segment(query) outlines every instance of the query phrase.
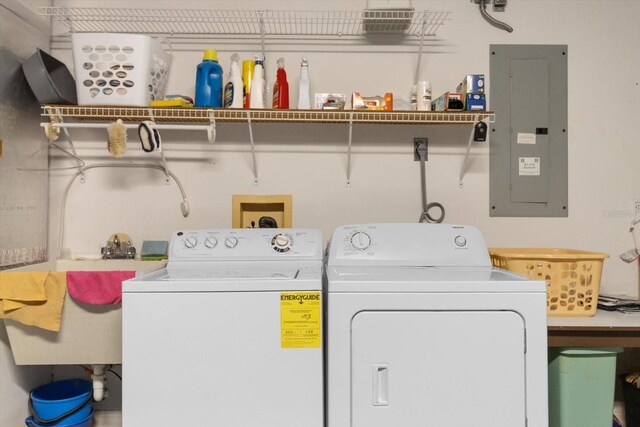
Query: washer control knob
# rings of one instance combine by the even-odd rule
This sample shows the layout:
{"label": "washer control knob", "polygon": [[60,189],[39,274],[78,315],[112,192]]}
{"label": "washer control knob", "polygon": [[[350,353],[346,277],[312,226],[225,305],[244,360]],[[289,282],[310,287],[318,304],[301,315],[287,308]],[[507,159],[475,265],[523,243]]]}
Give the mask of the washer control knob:
{"label": "washer control knob", "polygon": [[227,237],[225,240],[225,246],[228,248],[232,249],[236,247],[238,243],[238,239],[235,237]]}
{"label": "washer control knob", "polygon": [[283,234],[277,234],[272,238],[271,242],[273,249],[279,252],[286,252],[290,250],[292,245],[292,240],[289,235]]}
{"label": "washer control knob", "polygon": [[216,238],[214,237],[207,237],[204,242],[205,247],[209,249],[213,249],[217,244],[218,242]]}
{"label": "washer control knob", "polygon": [[194,248],[197,244],[198,242],[196,238],[192,236],[188,237],[187,237],[184,242],[185,247],[190,248]]}
{"label": "washer control knob", "polygon": [[462,247],[466,246],[467,242],[466,238],[462,236],[456,236],[454,240],[454,242],[458,247]]}
{"label": "washer control knob", "polygon": [[371,244],[371,238],[367,233],[363,232],[357,232],[352,235],[351,239],[351,243],[354,248],[358,250],[362,250],[363,251],[369,248]]}

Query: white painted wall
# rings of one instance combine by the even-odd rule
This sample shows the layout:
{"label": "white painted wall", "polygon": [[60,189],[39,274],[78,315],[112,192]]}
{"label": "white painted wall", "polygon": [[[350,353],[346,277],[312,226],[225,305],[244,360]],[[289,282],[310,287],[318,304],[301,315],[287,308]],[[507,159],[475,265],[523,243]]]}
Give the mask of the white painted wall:
{"label": "white painted wall", "polygon": [[[489,44],[568,44],[569,58],[569,218],[489,218],[489,144],[475,145],[463,189],[458,189],[458,177],[469,129],[464,127],[355,126],[351,187],[346,187],[346,144],[348,128],[344,125],[255,125],[259,184],[253,185],[247,126],[219,124],[216,144],[209,145],[200,133],[163,131],[164,148],[171,168],[184,183],[191,205],[191,215],[185,219],[180,215],[178,190],[174,184],[165,186],[162,175],[155,171],[89,170],[86,183],[76,182],[69,193],[64,244],[76,256],[97,256],[106,239],[114,232],[127,232],[139,248],[144,239],[166,239],[174,229],[230,227],[232,194],[293,194],[294,227],[321,227],[327,240],[335,227],[347,223],[418,221],[420,210],[419,164],[413,161],[412,137],[429,136],[428,188],[430,201],[441,201],[447,209],[446,222],[479,226],[490,246],[563,247],[608,252],[611,256],[604,268],[603,292],[636,295],[638,284],[637,267],[623,263],[617,256],[633,244],[627,229],[632,219],[632,202],[640,199],[640,146],[635,125],[640,114],[640,26],[640,2],[633,0],[510,0],[506,12],[496,16],[516,28],[512,35],[489,26],[469,0],[413,0],[415,8],[452,11],[452,19],[439,29],[437,39],[429,41],[423,60],[421,77],[432,81],[435,95],[451,89],[468,73],[489,73]],[[406,100],[416,64],[416,46],[372,46],[321,42],[310,44],[296,39],[267,46],[268,74],[273,81],[276,58],[285,56],[293,100],[297,99],[298,62],[304,53],[309,57],[313,91],[374,94],[390,91]],[[230,39],[176,45],[168,92],[194,94],[195,69],[204,47],[218,48],[222,66],[228,71],[230,54],[237,51],[246,59],[259,51],[259,45]],[[236,9],[364,9],[366,1],[189,1],[177,2],[138,0],[136,7],[178,7]],[[51,172],[50,255],[56,256],[61,198],[71,172]],[[108,161],[105,132],[74,131],[79,154],[90,163]],[[134,133],[130,132],[128,157],[117,162],[157,159],[143,154]],[[69,42],[54,37],[52,54],[72,64]],[[97,4],[127,7],[131,2],[111,1]],[[88,4],[80,1],[55,1],[55,5]],[[58,156],[53,158],[52,166],[61,165]]]}
{"label": "white painted wall", "polygon": [[[0,320],[0,427],[24,425],[24,420],[28,414],[27,398],[30,390],[36,386],[50,381],[52,372],[51,367],[45,366],[15,366],[4,324]],[[49,39],[49,30],[45,22],[29,12],[24,6],[34,7],[47,5],[49,0],[28,0],[21,3],[16,0],[0,0],[0,48],[5,49],[20,58],[28,58],[35,50],[36,46],[44,49],[48,49]],[[12,168],[16,165],[6,163],[12,161],[11,156],[6,155],[11,148],[5,146],[5,153],[4,162],[0,167]],[[0,136],[7,138],[11,135],[16,135],[14,129],[0,129]],[[5,238],[7,243],[13,237],[13,233],[1,233],[0,239]],[[39,238],[42,242],[42,236],[35,236],[31,233],[25,233],[25,240]],[[22,133],[20,141],[28,141],[28,137]],[[24,199],[33,200],[34,194],[26,195]],[[24,148],[13,148],[21,153]],[[39,192],[43,189],[39,188],[32,191]],[[21,112],[14,113],[15,116],[20,116]],[[5,177],[12,177],[9,172]],[[9,200],[18,200],[10,197]],[[34,144],[29,144],[32,149]],[[10,110],[4,109],[4,113]],[[31,184],[36,183],[32,179]],[[7,143],[12,142],[7,139]]]}

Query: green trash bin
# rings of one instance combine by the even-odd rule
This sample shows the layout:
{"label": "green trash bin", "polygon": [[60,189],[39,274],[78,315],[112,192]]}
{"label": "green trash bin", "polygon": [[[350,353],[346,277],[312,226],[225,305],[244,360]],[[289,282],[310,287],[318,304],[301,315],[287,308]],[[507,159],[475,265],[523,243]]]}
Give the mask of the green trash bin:
{"label": "green trash bin", "polygon": [[617,353],[623,352],[623,348],[549,348],[549,427],[607,427],[612,425],[616,371],[616,361]]}

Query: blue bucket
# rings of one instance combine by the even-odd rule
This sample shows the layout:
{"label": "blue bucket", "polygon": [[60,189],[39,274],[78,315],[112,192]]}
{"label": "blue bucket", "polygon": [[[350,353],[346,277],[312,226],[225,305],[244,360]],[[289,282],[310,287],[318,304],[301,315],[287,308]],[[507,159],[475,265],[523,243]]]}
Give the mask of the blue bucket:
{"label": "blue bucket", "polygon": [[[61,421],[61,424],[55,424],[56,427],[92,427],[93,409],[87,418],[77,423],[68,424],[67,421]],[[24,421],[28,427],[48,427],[53,424],[40,424],[35,421],[33,417],[29,417]]]}
{"label": "blue bucket", "polygon": [[90,426],[93,413],[92,409],[92,395],[93,387],[92,382],[85,380],[73,379],[53,382],[36,388],[30,394],[29,403],[33,416],[32,424],[28,424],[30,418],[26,419],[27,425],[64,427],[79,426]]}

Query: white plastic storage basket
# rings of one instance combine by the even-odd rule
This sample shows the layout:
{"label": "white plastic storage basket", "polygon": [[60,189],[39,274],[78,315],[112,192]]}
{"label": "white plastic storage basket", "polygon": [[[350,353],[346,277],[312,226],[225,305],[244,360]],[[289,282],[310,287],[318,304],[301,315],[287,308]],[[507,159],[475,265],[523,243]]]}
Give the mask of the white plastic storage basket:
{"label": "white plastic storage basket", "polygon": [[163,46],[164,40],[145,35],[112,33],[73,33],[72,38],[73,54],[78,105],[103,105],[148,106],[152,100],[163,99],[172,57],[170,50],[166,52]]}

